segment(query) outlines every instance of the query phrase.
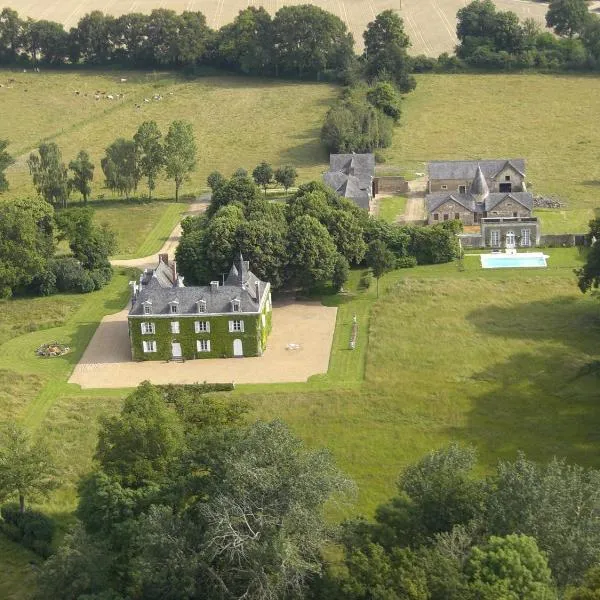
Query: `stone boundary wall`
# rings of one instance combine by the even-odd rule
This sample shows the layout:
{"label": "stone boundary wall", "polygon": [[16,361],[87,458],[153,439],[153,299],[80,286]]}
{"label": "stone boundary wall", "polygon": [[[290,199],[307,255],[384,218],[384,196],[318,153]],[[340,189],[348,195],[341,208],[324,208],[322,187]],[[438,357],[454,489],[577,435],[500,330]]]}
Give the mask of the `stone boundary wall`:
{"label": "stone boundary wall", "polygon": [[462,234],[458,236],[460,240],[463,247],[466,248],[478,248],[483,247],[483,242],[481,234]]}
{"label": "stone boundary wall", "polygon": [[381,194],[404,194],[409,192],[409,184],[402,176],[378,176],[374,178],[373,184],[373,188],[374,195]]}
{"label": "stone boundary wall", "polygon": [[564,247],[585,246],[589,245],[588,235],[583,234],[542,234],[540,238],[539,246],[554,247]]}

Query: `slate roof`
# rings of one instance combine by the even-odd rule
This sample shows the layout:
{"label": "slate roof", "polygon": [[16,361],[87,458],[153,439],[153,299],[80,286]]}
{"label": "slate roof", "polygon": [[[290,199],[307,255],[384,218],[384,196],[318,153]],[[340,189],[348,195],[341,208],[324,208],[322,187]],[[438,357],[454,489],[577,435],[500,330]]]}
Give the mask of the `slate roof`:
{"label": "slate roof", "polygon": [[[148,274],[142,281],[141,288],[133,299],[129,315],[144,315],[144,304],[148,302],[151,306],[151,315],[191,315],[201,315],[215,313],[230,313],[234,315],[259,311],[260,301],[269,287],[269,283],[261,281],[250,271],[248,261],[244,261],[241,254],[231,268],[224,285],[214,286],[203,286],[179,287],[171,285],[162,285],[166,282],[164,278]],[[202,300],[206,301],[206,309],[203,313],[198,311],[198,302]],[[240,310],[233,313],[232,306],[232,300],[239,300]],[[177,303],[177,313],[172,313],[170,303]],[[259,287],[259,298],[256,289],[257,282]],[[160,265],[165,263],[160,263],[155,271],[160,270]]]}
{"label": "slate roof", "polygon": [[375,168],[375,159],[373,154],[330,154],[330,170],[323,175],[324,182],[342,196],[352,200],[359,206],[369,210],[372,193],[372,184]]}
{"label": "slate roof", "polygon": [[469,190],[472,195],[479,197],[480,201],[488,197],[490,192],[488,185],[481,168],[478,164],[475,176],[472,182]]}
{"label": "slate roof", "polygon": [[426,195],[426,202],[428,214],[434,212],[443,204],[448,201],[453,201],[472,212],[488,212],[494,209],[500,202],[506,198],[510,198],[523,206],[529,210],[533,210],[533,195],[528,192],[501,192],[491,193],[486,197],[484,202],[477,202],[476,198],[470,193],[463,194],[443,192],[437,192]]}
{"label": "slate roof", "polygon": [[522,175],[525,176],[525,160],[521,158],[514,159],[476,160],[454,161],[433,161],[428,163],[429,180],[445,179],[454,180],[472,180],[476,172],[477,166],[479,165],[486,179],[490,180],[494,178],[507,164],[511,166]]}

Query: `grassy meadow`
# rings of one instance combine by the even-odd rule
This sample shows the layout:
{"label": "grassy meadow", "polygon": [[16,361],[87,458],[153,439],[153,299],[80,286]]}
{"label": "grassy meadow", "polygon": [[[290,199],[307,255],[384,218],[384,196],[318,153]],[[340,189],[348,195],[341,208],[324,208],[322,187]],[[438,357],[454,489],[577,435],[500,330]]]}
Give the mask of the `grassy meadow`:
{"label": "grassy meadow", "polygon": [[377,200],[378,208],[377,216],[381,219],[389,223],[395,223],[397,220],[404,212],[406,205],[407,198],[403,196],[392,196],[383,198]]}
{"label": "grassy meadow", "polygon": [[433,159],[467,159],[505,157],[524,157],[527,161],[527,180],[533,193],[559,197],[564,204],[564,210],[540,211],[543,233],[587,232],[587,225],[600,206],[597,195],[600,188],[600,123],[597,118],[600,101],[600,78],[595,76],[565,75],[525,74],[462,75],[417,75],[417,89],[405,97],[401,124],[395,133],[393,146],[385,151],[386,165],[401,165],[407,177],[414,178],[416,172],[426,172],[426,162]]}

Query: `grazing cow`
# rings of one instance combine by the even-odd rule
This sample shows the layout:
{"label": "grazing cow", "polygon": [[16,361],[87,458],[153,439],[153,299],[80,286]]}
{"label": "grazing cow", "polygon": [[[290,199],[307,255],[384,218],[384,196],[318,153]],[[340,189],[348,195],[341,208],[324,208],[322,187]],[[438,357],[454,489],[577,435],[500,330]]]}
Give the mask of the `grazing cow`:
{"label": "grazing cow", "polygon": [[121,83],[125,83],[127,82],[127,78],[121,78],[120,81]]}
{"label": "grazing cow", "polygon": [[100,95],[99,94],[95,94],[95,100],[99,100],[100,99]]}
{"label": "grazing cow", "polygon": [[150,101],[148,98],[144,98],[144,101],[145,103],[149,103]]}
{"label": "grazing cow", "polygon": [[112,100],[114,100],[114,96],[113,95],[109,95],[108,94],[107,99]]}

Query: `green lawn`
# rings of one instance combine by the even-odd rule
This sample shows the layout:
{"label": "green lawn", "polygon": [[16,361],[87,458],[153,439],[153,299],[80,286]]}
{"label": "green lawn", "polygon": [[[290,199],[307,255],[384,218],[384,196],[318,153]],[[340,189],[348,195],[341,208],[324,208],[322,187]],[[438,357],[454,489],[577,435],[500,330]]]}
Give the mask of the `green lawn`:
{"label": "green lawn", "polygon": [[398,217],[404,213],[407,198],[403,196],[390,196],[392,197],[381,198],[377,200],[378,204],[378,217],[389,223],[395,223]]}
{"label": "green lawn", "polygon": [[600,94],[600,79],[594,76],[541,75],[527,74],[469,75],[417,75],[417,89],[405,97],[401,124],[395,133],[393,146],[384,152],[387,164],[402,166],[407,177],[414,178],[416,172],[425,172],[427,161],[434,159],[466,159],[508,157],[523,157],[527,159],[527,179],[534,193],[559,197],[566,204],[563,211],[540,211],[543,233],[584,232],[598,208],[600,137],[600,122],[597,118],[598,98]]}
{"label": "green lawn", "polygon": [[[24,196],[32,191],[26,160],[30,152],[42,141],[56,141],[67,163],[82,149],[88,150],[96,166],[92,197],[113,198],[112,194],[104,188],[100,161],[106,146],[119,137],[131,137],[144,120],[155,120],[165,134],[170,121],[184,118],[193,124],[198,147],[198,166],[190,181],[183,186],[182,193],[195,195],[206,186],[206,176],[215,169],[229,176],[238,166],[251,170],[264,159],[274,165],[291,164],[298,170],[300,183],[317,178],[327,165],[327,155],[319,140],[320,127],[331,102],[339,94],[339,88],[331,84],[277,81],[223,74],[193,78],[170,73],[101,70],[28,73],[0,68],[0,82],[6,85],[0,89],[0,114],[11,114],[16,118],[0,119],[0,138],[12,140],[8,150],[20,159],[8,172],[12,196]],[[175,185],[162,179],[155,192],[156,197],[173,198]],[[125,95],[124,99],[94,100],[95,91]],[[143,181],[137,194],[148,194]],[[164,100],[152,100],[158,93]],[[121,77],[127,78],[127,83],[119,83]],[[16,80],[7,85],[9,77]]]}

